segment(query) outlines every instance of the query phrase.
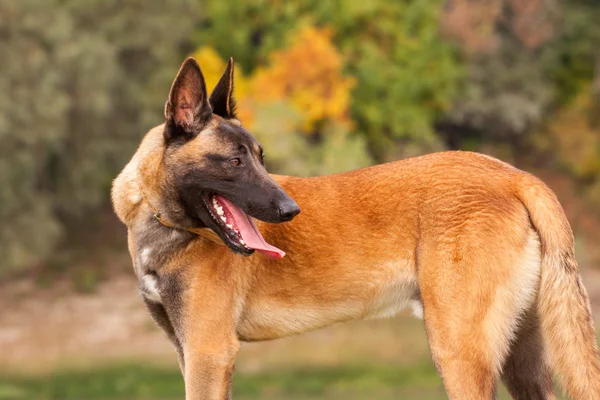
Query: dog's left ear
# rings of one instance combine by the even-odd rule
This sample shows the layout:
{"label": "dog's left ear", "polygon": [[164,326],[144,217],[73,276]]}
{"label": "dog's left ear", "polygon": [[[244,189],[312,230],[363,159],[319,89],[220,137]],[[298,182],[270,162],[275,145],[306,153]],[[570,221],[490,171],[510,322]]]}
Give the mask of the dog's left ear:
{"label": "dog's left ear", "polygon": [[226,69],[210,96],[209,101],[213,109],[213,113],[227,119],[231,119],[236,118],[236,103],[233,96],[234,84],[234,65],[233,58],[230,58]]}

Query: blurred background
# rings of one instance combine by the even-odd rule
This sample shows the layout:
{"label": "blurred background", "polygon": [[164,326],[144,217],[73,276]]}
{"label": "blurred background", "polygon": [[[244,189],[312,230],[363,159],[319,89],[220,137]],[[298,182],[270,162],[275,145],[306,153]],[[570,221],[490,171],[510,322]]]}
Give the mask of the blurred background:
{"label": "blurred background", "polygon": [[[171,346],[151,320],[139,297],[126,246],[125,229],[112,213],[109,196],[111,181],[133,154],[144,133],[163,121],[163,108],[172,79],[185,56],[197,57],[211,90],[225,67],[225,61],[232,55],[236,63],[236,91],[242,123],[264,144],[269,171],[297,175],[320,175],[447,149],[473,150],[493,155],[541,177],[558,195],[576,232],[577,256],[599,322],[600,302],[600,111],[600,3],[596,0],[289,0],[224,1],[220,0],[0,0],[0,323],[0,399],[182,399],[183,385]],[[239,399],[338,399],[445,398],[428,353],[422,322],[403,315],[390,320],[350,323],[293,338],[244,346],[237,367],[234,395]]]}

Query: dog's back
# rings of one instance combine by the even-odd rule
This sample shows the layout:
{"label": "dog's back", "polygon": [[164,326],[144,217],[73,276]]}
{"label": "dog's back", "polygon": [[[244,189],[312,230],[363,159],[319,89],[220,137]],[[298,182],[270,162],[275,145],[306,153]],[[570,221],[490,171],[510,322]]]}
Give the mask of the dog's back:
{"label": "dog's back", "polygon": [[[172,86],[165,111],[166,123],[151,130],[134,156],[113,184],[113,202],[117,215],[128,226],[129,246],[146,305],[177,348],[188,400],[229,398],[231,391],[231,377],[240,341],[269,339],[304,332],[348,319],[387,317],[410,305],[423,317],[433,358],[451,399],[493,398],[497,378],[502,377],[514,398],[541,399],[552,398],[552,371],[556,372],[574,399],[600,399],[600,366],[588,298],[578,273],[571,229],[557,198],[539,179],[488,156],[466,152],[437,153],[345,173],[314,178],[269,176],[264,167],[261,147],[235,117],[232,60],[209,99],[202,74],[194,59],[185,60]],[[208,229],[220,244],[195,233]]]}

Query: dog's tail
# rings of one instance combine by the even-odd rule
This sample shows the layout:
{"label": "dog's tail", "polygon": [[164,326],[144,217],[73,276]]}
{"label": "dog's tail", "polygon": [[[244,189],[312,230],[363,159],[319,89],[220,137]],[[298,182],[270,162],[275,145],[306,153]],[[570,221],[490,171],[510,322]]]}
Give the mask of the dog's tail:
{"label": "dog's tail", "polygon": [[574,255],[574,241],[572,232],[564,212],[554,193],[542,181],[530,175],[526,175],[519,185],[519,197],[528,210],[531,220],[540,237],[542,249],[540,286],[537,305],[547,360],[571,398],[581,400],[600,399],[600,362],[588,295],[582,283]]}

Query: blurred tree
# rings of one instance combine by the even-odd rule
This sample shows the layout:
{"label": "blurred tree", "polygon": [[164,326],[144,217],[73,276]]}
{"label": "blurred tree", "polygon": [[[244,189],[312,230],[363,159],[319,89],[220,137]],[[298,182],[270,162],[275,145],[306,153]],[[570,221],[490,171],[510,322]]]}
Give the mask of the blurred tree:
{"label": "blurred tree", "polygon": [[541,72],[542,66],[537,54],[524,51],[519,43],[505,38],[493,53],[469,55],[468,72],[461,95],[455,98],[452,108],[438,124],[438,131],[445,139],[450,148],[473,148],[469,140],[500,142],[511,142],[514,147],[521,136],[538,126],[553,99],[553,85],[551,80]]}
{"label": "blurred tree", "polygon": [[459,88],[462,69],[453,47],[441,39],[438,28],[441,0],[395,1],[369,1],[339,0],[331,2],[308,0],[285,2],[270,0],[252,0],[240,4],[213,0],[206,0],[206,18],[197,35],[198,44],[209,44],[224,55],[234,54],[241,63],[251,69],[266,63],[271,51],[284,47],[291,31],[304,25],[331,26],[334,32],[333,41],[340,50],[346,65],[345,70],[356,78],[356,85],[352,94],[351,115],[356,124],[355,130],[367,138],[371,152],[379,160],[397,157],[393,142],[400,139],[413,141],[413,146],[421,152],[442,147],[433,130],[434,121],[448,109]]}
{"label": "blurred tree", "polygon": [[441,149],[442,145],[435,134],[434,123],[450,107],[452,99],[457,95],[462,74],[462,68],[453,47],[441,39],[438,26],[442,1],[433,0],[391,2],[362,2],[344,1],[342,7],[348,11],[342,12],[332,4],[327,13],[334,16],[338,44],[349,61],[348,69],[357,79],[357,86],[353,94],[352,112],[359,132],[366,134],[373,154],[380,160],[394,159],[407,153],[398,151],[392,140],[410,141],[419,153]]}
{"label": "blurred tree", "polygon": [[236,89],[240,118],[266,146],[268,166],[275,171],[299,175],[314,175],[361,167],[371,163],[444,148],[492,149],[506,158],[526,145],[557,163],[584,187],[589,198],[600,202],[599,135],[600,79],[600,2],[594,0],[547,1],[543,0],[415,0],[385,1],[249,0],[241,3],[216,0],[175,0],[168,2],[143,2],[139,0],[0,0],[0,56],[4,61],[0,81],[0,201],[0,274],[45,260],[62,239],[72,239],[89,230],[108,199],[110,181],[128,159],[148,128],[162,121],[162,108],[169,85],[184,54],[195,51],[211,88],[224,69],[226,56],[236,57]]}
{"label": "blurred tree", "polygon": [[162,107],[173,71],[180,60],[180,49],[194,25],[196,1],[176,0],[168,3],[107,0],[26,0],[20,1],[0,0],[0,57],[4,60],[0,82],[0,89],[4,95],[0,100],[0,214],[2,225],[0,229],[0,274],[44,260],[64,234],[74,237],[83,230],[90,229],[98,206],[107,203],[110,182],[131,154],[143,133],[153,124],[162,121]]}
{"label": "blurred tree", "polygon": [[441,24],[446,34],[459,42],[462,50],[468,53],[488,53],[494,51],[498,44],[499,39],[496,24],[502,13],[502,0],[481,1],[461,0],[448,0],[446,5]]}
{"label": "blurred tree", "polygon": [[455,98],[452,109],[438,125],[438,130],[451,148],[475,148],[483,143],[510,143],[513,153],[523,143],[528,143],[527,134],[533,131],[539,132],[548,114],[578,97],[584,88],[589,89],[594,73],[600,40],[600,26],[594,22],[600,20],[600,3],[588,0],[578,0],[566,2],[534,0],[526,2],[519,0],[494,0],[484,3],[471,0],[450,0],[444,14],[443,24],[446,34],[459,42],[469,69],[464,83],[462,95]]}
{"label": "blurred tree", "polygon": [[[255,69],[251,76],[246,76],[236,67],[235,95],[238,106],[238,117],[265,147],[269,171],[295,175],[319,175],[367,166],[372,162],[365,148],[364,138],[351,134],[348,130],[350,125],[348,120],[350,92],[352,80],[342,76],[342,66],[340,54],[330,41],[332,35],[328,29],[318,29],[305,25],[292,33],[288,47],[274,51],[268,58],[271,62],[267,65]],[[225,62],[211,47],[203,46],[193,53],[201,65],[209,88],[216,83],[225,67]]]}
{"label": "blurred tree", "polygon": [[[192,55],[198,62],[201,67],[206,83],[208,91],[212,91],[214,87],[223,73],[226,67],[226,61],[212,48],[208,46],[202,46],[195,51]],[[252,110],[251,101],[248,94],[250,90],[250,84],[248,78],[244,75],[242,67],[236,61],[234,71],[234,79],[235,85],[234,89],[236,100],[236,106],[238,118],[245,123],[246,126],[251,126],[254,120],[254,115]]]}
{"label": "blurred tree", "polygon": [[572,0],[562,6],[560,29],[557,33],[556,38],[548,47],[543,61],[544,71],[552,80],[556,89],[555,106],[561,106],[575,99],[583,92],[589,90],[591,82],[595,81],[591,89],[600,95],[600,23],[600,2],[593,0]]}
{"label": "blurred tree", "polygon": [[600,38],[600,2],[587,0],[574,0],[563,5],[561,28],[555,40],[549,46],[544,64],[544,72],[552,79],[555,89],[555,94],[552,111],[547,119],[544,129],[536,133],[532,141],[534,148],[549,154],[576,180],[582,193],[586,199],[596,204],[600,203]]}
{"label": "blurred tree", "polygon": [[446,33],[459,41],[463,50],[468,53],[490,53],[495,51],[505,35],[509,33],[516,38],[526,47],[530,49],[537,49],[554,36],[559,14],[558,2],[542,0],[491,0],[487,1],[467,0],[447,0],[442,25]]}
{"label": "blurred tree", "polygon": [[[200,65],[206,82],[207,88],[210,92],[212,90],[225,70],[227,65],[226,61],[212,48],[208,46],[202,46],[192,53],[192,56],[197,60]],[[234,70],[235,95],[238,100],[247,96],[249,89],[249,84],[247,79],[240,64],[236,62]]]}
{"label": "blurred tree", "polygon": [[544,142],[546,151],[550,150],[558,159],[563,166],[577,179],[584,182],[592,182],[600,178],[600,127],[593,125],[593,116],[595,101],[591,94],[591,90],[587,90],[574,99],[569,105],[560,109],[548,122],[548,128],[544,131],[550,138],[550,142]]}
{"label": "blurred tree", "polygon": [[349,125],[350,90],[354,84],[353,80],[342,75],[343,64],[341,56],[331,42],[331,29],[318,29],[305,25],[292,34],[290,46],[272,53],[267,67],[258,68],[252,81],[253,88],[252,93],[254,99],[259,102],[270,102],[275,100],[286,99],[303,115],[304,125],[303,130],[307,133],[313,133],[318,124],[327,120],[342,125]]}
{"label": "blurred tree", "polygon": [[303,125],[304,118],[291,103],[280,101],[263,104],[256,108],[256,114],[254,123],[250,128],[253,134],[265,146],[265,160],[268,170],[276,173],[300,176],[315,176],[351,170],[371,165],[373,161],[367,151],[364,138],[349,132],[346,126],[334,123],[324,124],[322,138],[317,141],[311,140],[297,128]]}
{"label": "blurred tree", "polygon": [[447,35],[459,42],[467,65],[467,74],[461,94],[454,99],[452,109],[438,124],[438,131],[451,148],[474,148],[483,141],[502,142],[510,141],[514,147],[523,135],[539,125],[545,112],[552,103],[554,92],[553,82],[542,70],[549,60],[548,43],[554,39],[558,20],[558,10],[554,3],[540,0],[525,2],[518,0],[494,0],[487,2],[479,2],[471,0],[450,0],[443,17],[442,24]]}

